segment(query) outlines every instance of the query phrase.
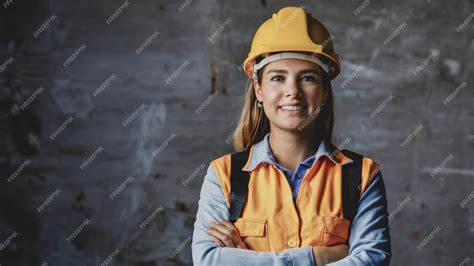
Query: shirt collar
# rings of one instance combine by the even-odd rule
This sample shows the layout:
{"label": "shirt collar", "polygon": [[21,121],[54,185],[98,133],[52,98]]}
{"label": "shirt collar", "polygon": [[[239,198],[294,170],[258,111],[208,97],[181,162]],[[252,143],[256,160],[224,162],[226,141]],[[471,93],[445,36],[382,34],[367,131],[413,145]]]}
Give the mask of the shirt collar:
{"label": "shirt collar", "polygon": [[[269,133],[267,133],[262,140],[252,146],[251,149],[249,159],[245,165],[241,170],[248,171],[252,171],[258,166],[263,163],[274,164],[273,155],[270,148],[269,143]],[[316,152],[313,156],[315,156],[314,161],[317,161],[321,156],[325,156],[329,159],[336,164],[341,166],[345,164],[353,162],[350,158],[346,157],[338,148],[331,144],[323,140],[320,144]]]}

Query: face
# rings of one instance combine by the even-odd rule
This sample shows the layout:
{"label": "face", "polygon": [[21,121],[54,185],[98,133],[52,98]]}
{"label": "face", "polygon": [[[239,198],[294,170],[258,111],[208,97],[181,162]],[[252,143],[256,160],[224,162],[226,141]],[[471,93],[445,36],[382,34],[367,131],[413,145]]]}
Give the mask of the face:
{"label": "face", "polygon": [[277,127],[283,130],[289,130],[293,131],[305,128],[310,128],[318,114],[322,103],[326,97],[325,91],[323,87],[321,75],[321,69],[316,63],[298,59],[282,59],[270,63],[264,67],[262,74],[260,86],[255,80],[254,86],[257,99],[263,102],[264,111],[270,122],[271,127]]}

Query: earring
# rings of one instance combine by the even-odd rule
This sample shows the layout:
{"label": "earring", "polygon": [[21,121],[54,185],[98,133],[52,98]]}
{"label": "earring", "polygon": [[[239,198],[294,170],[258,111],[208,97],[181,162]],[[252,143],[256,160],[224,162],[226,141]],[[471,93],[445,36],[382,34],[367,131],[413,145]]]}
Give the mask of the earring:
{"label": "earring", "polygon": [[321,106],[324,106],[326,102],[324,100],[321,104]]}
{"label": "earring", "polygon": [[260,108],[264,107],[263,106],[263,102],[262,101],[258,101],[257,99],[257,106]]}

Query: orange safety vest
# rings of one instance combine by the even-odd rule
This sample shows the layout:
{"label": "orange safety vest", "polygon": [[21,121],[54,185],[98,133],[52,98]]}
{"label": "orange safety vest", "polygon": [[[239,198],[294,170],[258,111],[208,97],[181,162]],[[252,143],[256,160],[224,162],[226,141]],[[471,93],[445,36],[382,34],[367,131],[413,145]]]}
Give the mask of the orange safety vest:
{"label": "orange safety vest", "polygon": [[[289,248],[309,246],[330,246],[348,243],[351,222],[343,217],[342,204],[342,165],[353,162],[341,152],[332,152],[333,157],[325,156],[319,157],[305,173],[295,203],[293,201],[291,188],[283,172],[270,164],[262,163],[250,171],[247,196],[243,208],[241,216],[234,224],[248,249],[258,251],[269,251],[280,252]],[[211,161],[222,188],[228,208],[230,207],[231,167],[231,153]],[[368,157],[363,157],[362,162],[362,173],[360,195],[362,195],[379,169],[379,165]],[[242,170],[246,170],[250,163],[255,145],[250,148],[250,156]]]}

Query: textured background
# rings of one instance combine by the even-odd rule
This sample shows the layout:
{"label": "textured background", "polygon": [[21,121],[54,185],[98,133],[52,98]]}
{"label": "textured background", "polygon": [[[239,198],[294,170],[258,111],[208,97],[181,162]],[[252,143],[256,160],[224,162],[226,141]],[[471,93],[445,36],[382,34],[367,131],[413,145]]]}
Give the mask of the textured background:
{"label": "textured background", "polygon": [[[190,239],[202,180],[210,160],[233,151],[229,141],[241,107],[246,79],[239,67],[248,52],[253,35],[260,24],[288,2],[266,1],[91,1],[2,1],[0,7],[0,242],[0,265],[98,265],[104,262],[116,265],[191,265]],[[474,3],[470,1],[338,1],[291,1],[293,6],[304,6],[329,27],[342,63],[342,73],[333,83],[336,105],[335,143],[346,143],[345,147],[372,157],[381,165],[388,193],[393,252],[392,265],[472,265],[474,260],[474,171],[472,151],[474,147],[473,73],[474,69]],[[62,64],[82,46],[77,56],[66,68]],[[109,23],[105,22],[117,11],[118,15]],[[33,34],[45,23],[44,31]]]}

